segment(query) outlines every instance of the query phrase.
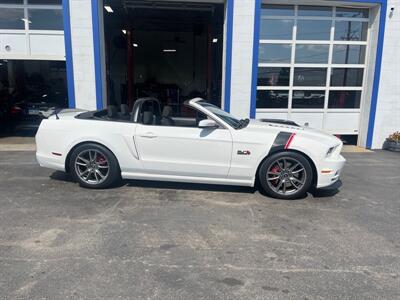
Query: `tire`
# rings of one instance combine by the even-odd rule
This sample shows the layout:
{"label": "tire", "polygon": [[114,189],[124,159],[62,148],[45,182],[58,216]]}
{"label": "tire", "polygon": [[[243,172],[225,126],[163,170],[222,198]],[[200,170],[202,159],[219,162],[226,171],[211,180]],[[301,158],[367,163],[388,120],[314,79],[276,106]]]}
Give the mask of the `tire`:
{"label": "tire", "polygon": [[69,165],[69,169],[75,181],[79,183],[82,187],[94,189],[103,189],[111,187],[121,178],[120,168],[117,160],[114,154],[105,147],[94,143],[85,143],[75,148],[70,156]]}
{"label": "tire", "polygon": [[274,198],[290,200],[299,198],[305,195],[312,185],[313,179],[313,171],[309,161],[302,155],[295,152],[285,151],[276,153],[267,158],[263,161],[259,170],[258,177],[261,189],[268,195]]}

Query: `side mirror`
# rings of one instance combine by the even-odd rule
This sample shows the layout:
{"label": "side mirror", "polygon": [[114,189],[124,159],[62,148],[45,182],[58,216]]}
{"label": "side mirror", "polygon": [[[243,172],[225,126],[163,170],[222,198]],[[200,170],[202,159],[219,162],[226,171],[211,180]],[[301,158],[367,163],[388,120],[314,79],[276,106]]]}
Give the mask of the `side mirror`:
{"label": "side mirror", "polygon": [[203,119],[205,120],[201,120],[198,125],[199,128],[217,128],[219,127],[217,123],[213,120],[207,119]]}

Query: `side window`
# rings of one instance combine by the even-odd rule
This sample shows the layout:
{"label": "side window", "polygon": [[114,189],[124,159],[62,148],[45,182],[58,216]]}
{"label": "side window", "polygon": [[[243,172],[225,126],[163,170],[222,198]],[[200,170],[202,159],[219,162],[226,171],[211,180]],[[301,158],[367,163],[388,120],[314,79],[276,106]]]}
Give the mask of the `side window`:
{"label": "side window", "polygon": [[188,106],[180,106],[178,110],[173,110],[172,106],[164,106],[162,111],[160,123],[161,127],[162,126],[189,127],[196,128],[201,120],[207,119],[207,116],[201,112],[194,109]]}

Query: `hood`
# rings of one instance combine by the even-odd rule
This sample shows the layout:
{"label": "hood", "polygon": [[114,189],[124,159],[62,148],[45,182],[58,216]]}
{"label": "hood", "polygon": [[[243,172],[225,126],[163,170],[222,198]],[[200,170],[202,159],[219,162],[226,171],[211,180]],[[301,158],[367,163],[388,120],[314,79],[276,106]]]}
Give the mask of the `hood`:
{"label": "hood", "polygon": [[318,141],[329,146],[335,146],[342,143],[340,139],[331,134],[325,132],[321,130],[311,128],[302,126],[297,126],[278,123],[267,122],[263,122],[255,120],[251,120],[249,124],[245,129],[246,130],[255,131],[260,132],[268,130],[272,130],[277,133],[282,132],[286,132],[295,133],[300,137],[308,138],[314,140]]}

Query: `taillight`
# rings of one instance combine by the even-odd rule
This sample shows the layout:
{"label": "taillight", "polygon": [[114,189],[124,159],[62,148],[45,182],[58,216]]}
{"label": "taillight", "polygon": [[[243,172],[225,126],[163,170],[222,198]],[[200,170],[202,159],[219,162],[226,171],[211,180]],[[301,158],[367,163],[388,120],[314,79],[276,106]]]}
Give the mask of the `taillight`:
{"label": "taillight", "polygon": [[17,114],[21,112],[22,110],[21,108],[17,106],[15,106],[11,107],[11,111],[10,109],[11,114]]}

